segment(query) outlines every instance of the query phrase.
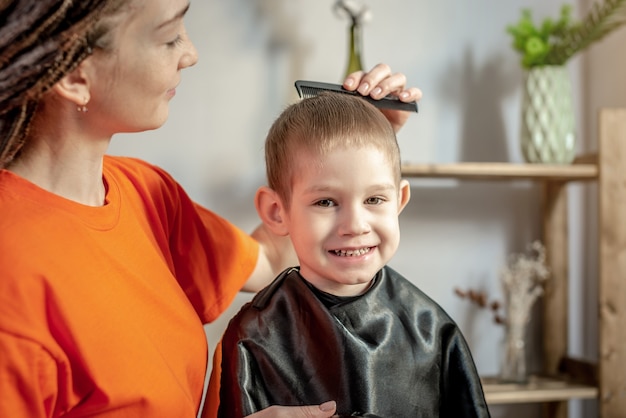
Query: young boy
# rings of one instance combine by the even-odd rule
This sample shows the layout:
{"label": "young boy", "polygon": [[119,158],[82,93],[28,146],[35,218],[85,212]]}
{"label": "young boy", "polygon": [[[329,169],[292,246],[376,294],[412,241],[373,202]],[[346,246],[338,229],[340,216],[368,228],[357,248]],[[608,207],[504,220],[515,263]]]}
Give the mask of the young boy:
{"label": "young boy", "polygon": [[386,265],[399,246],[399,214],[411,198],[409,183],[401,178],[399,149],[391,126],[379,110],[358,97],[329,93],[301,101],[287,108],[271,127],[266,142],[266,161],[269,186],[258,189],[255,203],[260,217],[275,234],[290,236],[301,265],[286,270],[269,286],[257,294],[231,321],[216,352],[210,392],[220,397],[219,416],[225,418],[242,417],[271,405],[308,405],[335,399],[339,415],[393,418],[412,417],[488,417],[489,413],[471,354],[459,329],[443,309],[398,273]]}

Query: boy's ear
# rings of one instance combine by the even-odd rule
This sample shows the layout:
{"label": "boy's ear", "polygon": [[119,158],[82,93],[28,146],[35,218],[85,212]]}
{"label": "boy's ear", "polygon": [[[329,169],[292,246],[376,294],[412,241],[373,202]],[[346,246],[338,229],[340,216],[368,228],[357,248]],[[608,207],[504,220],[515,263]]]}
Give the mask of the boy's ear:
{"label": "boy's ear", "polygon": [[398,209],[398,214],[400,214],[410,200],[410,185],[407,179],[402,179],[400,183],[398,200],[399,199]]}
{"label": "boy's ear", "polygon": [[281,236],[285,236],[289,234],[289,229],[286,221],[285,210],[282,201],[276,192],[272,189],[266,186],[262,186],[257,191],[255,197],[255,206],[258,214],[265,225],[275,234]]}
{"label": "boy's ear", "polygon": [[52,88],[60,97],[70,101],[78,106],[82,106],[88,103],[90,99],[90,95],[88,78],[85,69],[86,61],[83,61],[70,73],[61,78]]}

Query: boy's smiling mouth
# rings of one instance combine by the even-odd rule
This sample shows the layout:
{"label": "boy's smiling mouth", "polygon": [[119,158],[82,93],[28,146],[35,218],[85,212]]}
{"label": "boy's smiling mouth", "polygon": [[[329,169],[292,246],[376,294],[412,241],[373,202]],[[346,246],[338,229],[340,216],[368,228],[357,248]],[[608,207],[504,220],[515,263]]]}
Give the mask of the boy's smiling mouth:
{"label": "boy's smiling mouth", "polygon": [[351,250],[331,250],[330,252],[335,255],[342,257],[356,257],[364,255],[368,253],[372,250],[373,247],[365,247],[363,248]]}

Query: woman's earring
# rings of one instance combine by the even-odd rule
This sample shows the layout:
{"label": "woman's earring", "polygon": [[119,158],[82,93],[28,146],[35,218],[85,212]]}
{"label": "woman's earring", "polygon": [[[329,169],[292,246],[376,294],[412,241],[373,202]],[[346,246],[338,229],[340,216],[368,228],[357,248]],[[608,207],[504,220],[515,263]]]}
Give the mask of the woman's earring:
{"label": "woman's earring", "polygon": [[88,99],[86,99],[85,98],[84,103],[85,104],[77,106],[77,111],[82,113],[86,113],[88,111],[87,104],[88,103]]}

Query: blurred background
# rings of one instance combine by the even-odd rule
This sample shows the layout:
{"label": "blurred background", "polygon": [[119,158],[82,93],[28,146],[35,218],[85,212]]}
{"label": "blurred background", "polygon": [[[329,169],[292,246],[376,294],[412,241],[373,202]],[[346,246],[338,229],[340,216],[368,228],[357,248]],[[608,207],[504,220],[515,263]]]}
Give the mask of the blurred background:
{"label": "blurred background", "polygon": [[[265,182],[263,144],[268,127],[285,106],[297,99],[293,81],[303,79],[341,83],[348,59],[348,20],[333,13],[334,0],[195,0],[185,21],[201,58],[196,66],[183,72],[183,80],[172,103],[169,121],[160,130],[115,138],[109,153],[140,157],[168,170],[194,199],[249,232],[259,223],[252,201],[256,189]],[[420,110],[397,135],[404,161],[437,163],[467,161],[523,162],[519,146],[522,69],[504,27],[517,22],[522,8],[531,8],[536,20],[549,16],[557,17],[563,1],[549,0],[384,0],[365,0],[373,18],[363,26],[363,64],[368,69],[381,61],[406,74],[409,84],[423,89]],[[496,299],[502,297],[498,276],[508,254],[523,252],[531,241],[541,238],[539,213],[541,189],[528,181],[494,182],[412,179],[412,200],[401,216],[401,248],[390,264],[436,300],[457,321],[468,341],[481,375],[497,375],[503,328],[493,323],[491,314],[454,295],[455,287],[479,289]],[[570,354],[593,361],[597,356],[595,185],[574,183],[570,186],[570,273]],[[597,110],[602,107],[626,106],[626,29],[620,29],[567,63],[573,84],[580,153],[596,150]],[[230,317],[253,295],[241,293],[229,311],[213,324],[206,326],[211,351]],[[493,406],[492,417],[539,417],[537,405]],[[595,417],[595,401],[571,401],[571,417]],[[539,349],[540,322],[535,318],[531,327],[531,351]],[[576,17],[587,13],[591,0],[573,0]],[[530,361],[531,370],[540,366],[539,356]]]}

